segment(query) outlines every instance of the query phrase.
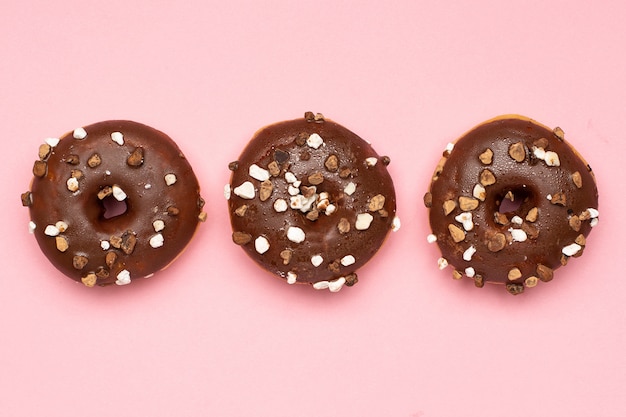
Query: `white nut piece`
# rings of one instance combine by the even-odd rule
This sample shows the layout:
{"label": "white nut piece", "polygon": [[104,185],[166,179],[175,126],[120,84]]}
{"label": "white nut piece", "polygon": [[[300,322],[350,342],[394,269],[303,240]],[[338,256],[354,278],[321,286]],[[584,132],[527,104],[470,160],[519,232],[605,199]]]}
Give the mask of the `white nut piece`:
{"label": "white nut piece", "polygon": [[448,265],[448,261],[444,258],[442,257],[438,259],[437,262],[439,269],[441,270],[445,269]]}
{"label": "white nut piece", "polygon": [[288,205],[286,201],[283,199],[278,199],[274,202],[273,207],[276,212],[284,212],[288,209]]}
{"label": "white nut piece", "polygon": [[376,165],[378,161],[378,158],[374,157],[369,157],[365,159],[365,161],[367,166],[372,167]]}
{"label": "white nut piece", "polygon": [[117,279],[115,283],[118,285],[126,285],[131,283],[131,278],[130,273],[129,271],[124,269],[118,273],[116,277]]}
{"label": "white nut piece", "polygon": [[336,280],[330,281],[328,287],[329,291],[334,293],[340,291],[346,282],[346,278],[345,277],[341,277],[337,279]]}
{"label": "white nut piece", "polygon": [[354,256],[350,255],[345,255],[340,261],[340,263],[344,266],[348,266],[353,265],[356,261]]}
{"label": "white nut piece", "polygon": [[433,244],[431,243],[435,243],[437,240],[437,239],[436,235],[432,234],[429,234],[426,239],[427,239],[427,242]]}
{"label": "white nut piece", "polygon": [[483,184],[478,183],[474,186],[473,191],[473,193],[472,193],[475,198],[481,201],[484,201],[486,197],[486,190],[484,186],[481,185]]}
{"label": "white nut piece", "polygon": [[237,187],[233,190],[234,194],[244,199],[254,199],[255,195],[255,190],[254,186],[251,182],[247,181]]}
{"label": "white nut piece", "polygon": [[164,242],[164,238],[162,234],[158,233],[150,238],[149,243],[152,248],[158,248],[163,246]]}
{"label": "white nut piece", "polygon": [[573,256],[577,254],[582,248],[579,244],[575,243],[569,244],[571,245],[566,246],[562,249],[562,253],[567,256]]}
{"label": "white nut piece", "polygon": [[544,160],[548,166],[560,166],[560,161],[557,153],[552,151],[547,151],[546,153],[545,151],[545,156]]}
{"label": "white nut piece", "polygon": [[318,267],[322,264],[324,260],[322,256],[318,254],[311,257],[311,263],[314,265],[312,266]]}
{"label": "white nut piece", "polygon": [[117,185],[113,185],[112,190],[112,194],[114,198],[118,201],[124,201],[127,197],[126,193],[118,186]]}
{"label": "white nut piece", "polygon": [[73,177],[72,177],[67,180],[67,189],[72,192],[78,191],[79,187],[79,184],[77,179]]}
{"label": "white nut piece", "polygon": [[323,139],[316,133],[312,133],[308,138],[306,142],[308,146],[312,148],[317,149],[324,144],[324,143]]}
{"label": "white nut piece", "polygon": [[294,226],[292,226],[288,228],[287,233],[287,237],[291,242],[298,243],[302,243],[306,238],[305,232],[301,228]]}
{"label": "white nut piece", "polygon": [[60,139],[58,138],[46,138],[45,141],[46,144],[53,148],[57,146],[60,141]]}
{"label": "white nut piece", "polygon": [[355,224],[355,228],[358,230],[367,230],[370,226],[373,220],[373,216],[371,214],[367,213],[361,213],[357,215],[357,216]]}
{"label": "white nut piece", "polygon": [[164,176],[164,179],[167,186],[170,186],[176,183],[177,182],[177,178],[175,174],[171,173],[169,173]]}
{"label": "white nut piece", "polygon": [[82,140],[86,138],[87,137],[87,133],[85,129],[81,127],[79,128],[74,129],[73,134],[73,138],[78,140]]}
{"label": "white nut piece", "polygon": [[[230,184],[227,184],[224,186],[223,193],[226,200],[230,200],[231,194],[231,189]],[[146,185],[148,185],[147,183]]]}
{"label": "white nut piece", "polygon": [[115,132],[111,133],[111,139],[116,143],[121,146],[122,145],[124,145],[124,137],[122,133],[120,132]]}
{"label": "white nut piece", "polygon": [[349,182],[344,189],[344,193],[349,196],[353,195],[356,190],[356,184],[352,182]]}
{"label": "white nut piece", "polygon": [[292,271],[289,271],[287,274],[287,283],[290,284],[295,284],[297,280],[297,274]]}
{"label": "white nut piece", "polygon": [[463,227],[466,231],[470,231],[473,230],[474,226],[472,214],[471,212],[463,212],[455,217],[455,220],[463,225]]}
{"label": "white nut piece", "polygon": [[58,228],[54,225],[47,225],[44,231],[44,234],[51,237],[55,237],[55,236],[59,235],[60,232]]}
{"label": "white nut piece", "polygon": [[469,262],[472,258],[475,253],[476,253],[476,249],[474,246],[470,246],[469,248],[465,250],[463,254],[463,258],[464,260]]}
{"label": "white nut piece", "polygon": [[249,175],[253,178],[262,182],[263,181],[267,180],[270,178],[270,174],[268,170],[262,168],[255,164],[252,164],[249,168]]}
{"label": "white nut piece", "polygon": [[165,228],[165,225],[163,221],[161,220],[155,220],[153,223],[153,227],[155,231],[157,233],[161,231]]}
{"label": "white nut piece", "polygon": [[401,222],[399,217],[397,216],[396,215],[392,221],[391,230],[395,232],[397,232],[401,227]]}
{"label": "white nut piece", "polygon": [[510,228],[508,230],[511,234],[513,242],[523,242],[527,240],[527,236],[526,232],[520,229],[516,229]]}
{"label": "white nut piece", "polygon": [[260,236],[255,239],[255,249],[259,254],[263,254],[267,252],[269,250],[270,246],[268,239],[263,236]]}
{"label": "white nut piece", "polygon": [[464,271],[467,277],[472,278],[475,276],[475,271],[473,267],[469,267],[464,270],[466,271]]}

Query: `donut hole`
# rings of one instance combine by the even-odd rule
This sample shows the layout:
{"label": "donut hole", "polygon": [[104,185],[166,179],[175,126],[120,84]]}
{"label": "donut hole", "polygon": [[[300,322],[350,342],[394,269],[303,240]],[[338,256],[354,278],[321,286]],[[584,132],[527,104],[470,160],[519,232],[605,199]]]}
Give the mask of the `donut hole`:
{"label": "donut hole", "polygon": [[530,195],[529,191],[524,187],[519,188],[508,190],[502,194],[498,200],[498,209],[499,213],[514,213],[518,214],[523,204],[529,199]]}
{"label": "donut hole", "polygon": [[101,202],[103,209],[103,217],[108,220],[122,215],[126,213],[128,209],[127,205],[126,200],[119,201],[111,195],[101,200]]}

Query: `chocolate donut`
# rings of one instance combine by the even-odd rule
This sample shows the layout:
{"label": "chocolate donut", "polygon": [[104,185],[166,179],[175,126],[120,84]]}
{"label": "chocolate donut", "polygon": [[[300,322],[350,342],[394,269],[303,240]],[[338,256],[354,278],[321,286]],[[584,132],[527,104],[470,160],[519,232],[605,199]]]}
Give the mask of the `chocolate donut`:
{"label": "chocolate donut", "polygon": [[29,208],[31,217],[30,228],[43,252],[56,268],[71,278],[88,286],[115,284],[122,285],[130,283],[132,279],[150,276],[168,266],[184,249],[194,234],[199,222],[206,218],[198,182],[191,167],[176,144],[166,134],[145,125],[129,121],[107,121],[76,129],[60,138],[47,139],[39,148],[39,159],[34,162],[31,189],[22,195],[22,203]]}
{"label": "chocolate donut", "polygon": [[356,270],[363,265],[375,254],[386,238],[389,231],[399,227],[394,186],[387,169],[390,158],[379,156],[369,144],[355,134],[337,123],[324,119],[322,115],[307,112],[304,118],[282,122],[265,127],[255,134],[237,161],[230,164],[232,172],[230,184],[225,187],[233,232],[232,239],[260,266],[291,284],[300,283],[310,284],[316,289],[328,289],[333,292],[339,291],[343,285],[352,286],[357,282]]}
{"label": "chocolate donut", "polygon": [[476,286],[482,287],[485,282],[503,284],[511,294],[518,294],[542,281],[552,281],[554,270],[567,263],[570,258],[582,255],[588,234],[598,222],[598,192],[594,176],[589,165],[564,139],[563,131],[559,128],[552,130],[528,118],[516,115],[507,115],[490,120],[476,127],[447,147],[433,175],[429,190],[423,199],[428,208],[432,234],[427,237],[429,242],[438,244],[442,257],[437,261],[441,270],[449,264],[453,266],[453,277],[459,279],[465,276],[473,279]]}

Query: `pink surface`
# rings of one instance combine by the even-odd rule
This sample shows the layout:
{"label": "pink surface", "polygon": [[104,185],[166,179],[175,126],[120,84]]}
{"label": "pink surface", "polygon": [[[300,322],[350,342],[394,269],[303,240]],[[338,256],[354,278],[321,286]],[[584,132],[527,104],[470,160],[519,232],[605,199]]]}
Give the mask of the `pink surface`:
{"label": "pink surface", "polygon": [[[626,416],[623,390],[626,385],[626,279],[618,261],[625,256],[620,234],[626,190],[622,174],[626,149],[625,29],[626,5],[619,1],[577,2],[472,2],[472,6],[399,2],[235,2],[139,2],[115,0],[106,2],[5,2],[0,5],[0,96],[5,162],[0,166],[6,215],[0,249],[3,272],[0,298],[0,414],[8,416],[398,416],[402,417],[591,416]],[[436,268],[437,249],[424,240],[429,231],[422,196],[444,145],[478,123],[501,113],[522,113],[551,126],[559,125],[593,167],[599,184],[601,222],[589,237],[584,256],[557,272],[555,280],[515,298],[493,285],[478,291],[469,281],[456,282]],[[88,289],[63,277],[44,259],[27,230],[28,212],[19,203],[19,194],[28,188],[33,158],[41,141],[79,126],[114,117],[144,122],[171,135],[188,156],[202,184],[209,217],[181,259],[151,280],[120,288]],[[360,284],[336,294],[289,286],[259,270],[232,242],[222,187],[229,179],[228,165],[258,128],[269,123],[301,116],[305,110],[321,112],[373,142],[378,152],[391,156],[402,227],[360,273]]]}

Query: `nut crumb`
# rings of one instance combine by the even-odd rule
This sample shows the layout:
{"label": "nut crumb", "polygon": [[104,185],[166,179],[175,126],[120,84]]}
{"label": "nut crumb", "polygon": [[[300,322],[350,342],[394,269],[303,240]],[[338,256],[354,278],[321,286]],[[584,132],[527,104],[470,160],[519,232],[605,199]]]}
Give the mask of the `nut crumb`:
{"label": "nut crumb", "polygon": [[459,196],[459,206],[462,211],[469,211],[473,210],[477,208],[479,204],[479,200],[472,198],[463,196]]}
{"label": "nut crumb", "polygon": [[465,233],[462,229],[457,226],[453,224],[449,224],[448,227],[450,234],[455,243],[459,243],[465,239]]}
{"label": "nut crumb", "polygon": [[488,240],[487,245],[488,249],[492,252],[497,252],[505,248],[507,242],[506,237],[503,233],[496,233]]}
{"label": "nut crumb", "polygon": [[484,152],[479,155],[479,159],[483,165],[489,165],[492,163],[493,157],[493,152],[491,149],[487,148]]}
{"label": "nut crumb", "polygon": [[530,209],[525,218],[528,222],[532,222],[531,223],[536,221],[538,217],[538,208],[536,207],[534,207]]}
{"label": "nut crumb", "polygon": [[548,282],[552,280],[553,278],[553,269],[546,266],[542,264],[538,264],[536,268],[536,272],[539,279],[544,282]]}
{"label": "nut crumb", "polygon": [[444,215],[446,216],[450,214],[456,207],[457,203],[453,200],[447,200],[443,203],[443,207]]}
{"label": "nut crumb", "polygon": [[266,180],[261,183],[261,184],[259,192],[259,197],[261,201],[266,201],[271,196],[273,189],[273,185],[271,181],[270,180]]}
{"label": "nut crumb", "polygon": [[513,281],[518,279],[522,277],[522,274],[519,268],[515,267],[510,270],[509,271],[507,276],[508,280]]}
{"label": "nut crumb", "polygon": [[484,186],[488,186],[496,183],[496,178],[492,171],[489,170],[489,169],[485,169],[481,172],[480,177],[480,183]]}
{"label": "nut crumb", "polygon": [[327,170],[331,172],[335,172],[337,171],[339,166],[339,162],[338,157],[334,154],[330,154],[332,155],[329,155],[325,162],[325,166]]}
{"label": "nut crumb", "polygon": [[96,277],[95,273],[92,272],[81,278],[81,282],[87,287],[91,287],[90,288],[95,286],[97,279],[97,275]]}
{"label": "nut crumb", "polygon": [[341,218],[338,224],[338,230],[340,234],[345,234],[349,232],[350,230],[350,225],[349,221],[345,218]]}
{"label": "nut crumb", "polygon": [[100,165],[102,161],[100,156],[96,153],[94,153],[94,154],[90,156],[87,162],[88,166],[92,168],[94,168]]}
{"label": "nut crumb", "polygon": [[248,206],[244,204],[245,205],[243,205],[239,207],[235,210],[235,214],[240,217],[243,217],[245,214],[248,208]]}
{"label": "nut crumb", "polygon": [[244,245],[248,243],[252,240],[252,236],[249,234],[244,232],[235,231],[232,235],[232,239],[235,244],[240,245]]}
{"label": "nut crumb", "polygon": [[577,188],[582,188],[582,178],[580,173],[579,172],[578,170],[571,175],[572,180]]}
{"label": "nut crumb", "polygon": [[385,198],[383,195],[379,194],[375,196],[370,200],[368,209],[372,212],[375,212],[383,209],[385,202]]}
{"label": "nut crumb", "polygon": [[65,252],[69,247],[67,240],[64,236],[55,236],[56,245],[57,249],[61,252]]}
{"label": "nut crumb", "polygon": [[134,167],[137,167],[143,164],[144,156],[144,152],[142,147],[138,147],[134,149],[134,150],[129,156],[127,159],[127,164]]}
{"label": "nut crumb", "polygon": [[526,152],[523,143],[519,142],[517,142],[511,145],[510,145],[508,153],[509,153],[509,156],[517,162],[520,163],[524,161],[526,157]]}

